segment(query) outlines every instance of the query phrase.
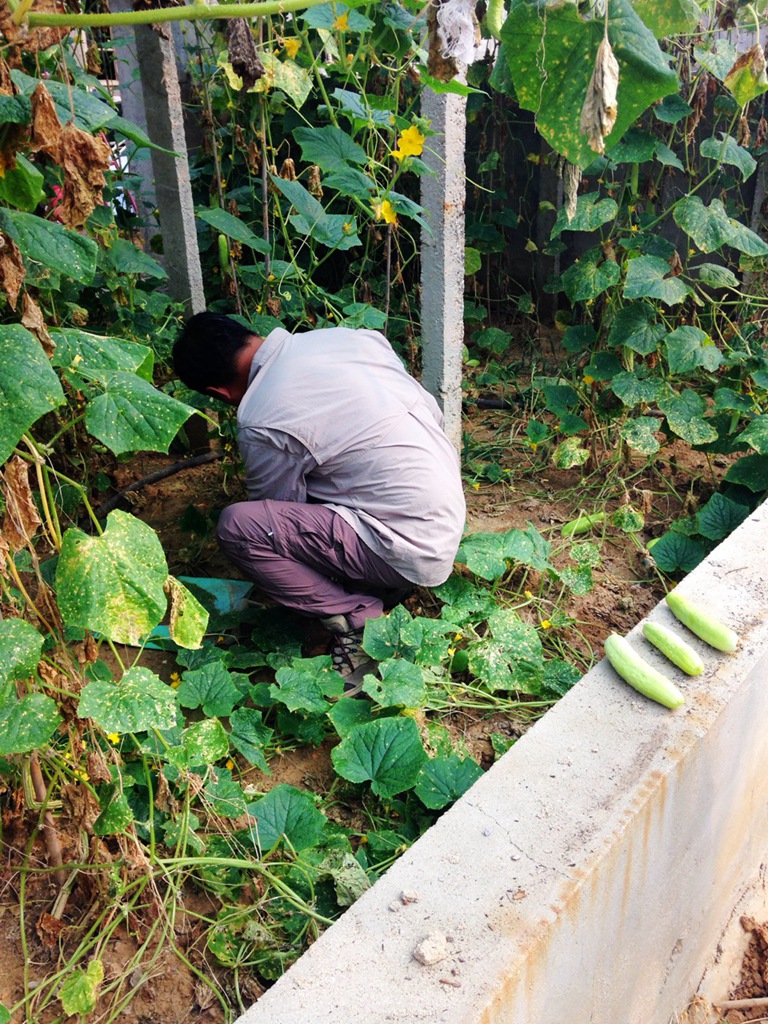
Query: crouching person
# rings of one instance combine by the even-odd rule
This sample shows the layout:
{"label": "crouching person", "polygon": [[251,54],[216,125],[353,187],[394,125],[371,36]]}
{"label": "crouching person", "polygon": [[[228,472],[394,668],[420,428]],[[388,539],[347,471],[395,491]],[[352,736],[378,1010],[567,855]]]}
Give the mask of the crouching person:
{"label": "crouching person", "polygon": [[385,337],[376,331],[330,328],[292,334],[279,327],[263,338],[228,316],[203,312],[190,318],[173,347],[174,368],[181,380],[193,389],[237,407],[238,444],[244,465],[248,500],[226,508],[219,519],[218,539],[230,559],[272,600],[299,613],[317,617],[333,636],[333,665],[357,688],[370,663],[361,646],[365,620],[382,614],[386,596],[404,595],[413,584],[438,585],[449,577],[464,525],[465,507],[457,455],[443,430],[443,417],[434,399],[407,373]]}

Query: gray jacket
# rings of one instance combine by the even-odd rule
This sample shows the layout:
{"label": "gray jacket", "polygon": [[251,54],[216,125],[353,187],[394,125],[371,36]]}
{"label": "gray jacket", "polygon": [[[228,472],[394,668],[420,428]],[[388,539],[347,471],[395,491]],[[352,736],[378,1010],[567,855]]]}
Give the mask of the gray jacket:
{"label": "gray jacket", "polygon": [[245,466],[247,491],[251,500],[316,501],[331,507],[353,527],[364,543],[409,581],[437,586],[449,576],[465,522],[465,506],[457,455],[442,428],[442,416],[435,401],[405,370],[384,336],[377,331],[331,328],[293,334],[279,328],[272,331],[259,348],[252,363],[249,388],[238,408],[238,441]]}

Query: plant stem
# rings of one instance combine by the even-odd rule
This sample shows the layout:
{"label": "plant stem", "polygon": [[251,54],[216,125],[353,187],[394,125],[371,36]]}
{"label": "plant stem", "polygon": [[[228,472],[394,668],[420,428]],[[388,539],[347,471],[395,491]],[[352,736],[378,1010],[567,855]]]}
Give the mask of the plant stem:
{"label": "plant stem", "polygon": [[[327,0],[267,0],[261,3],[233,3],[208,6],[204,3],[196,3],[189,6],[124,12],[109,14],[102,13],[90,14],[56,14],[31,12],[26,19],[30,27],[107,27],[125,25],[155,24],[165,22],[187,20],[191,21],[236,18],[245,19],[272,16],[307,9],[319,5]],[[28,7],[32,0],[24,0],[13,15],[14,24],[20,25],[23,19],[23,10]]]}

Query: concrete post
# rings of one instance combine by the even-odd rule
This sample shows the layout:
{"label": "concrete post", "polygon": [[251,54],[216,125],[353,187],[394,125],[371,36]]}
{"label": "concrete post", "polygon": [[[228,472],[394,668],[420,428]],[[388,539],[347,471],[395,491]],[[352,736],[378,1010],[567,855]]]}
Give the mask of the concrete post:
{"label": "concrete post", "polygon": [[[133,166],[147,182],[153,182],[164,251],[161,261],[169,276],[169,293],[192,313],[205,309],[202,274],[197,243],[174,35],[170,26],[151,26],[135,25],[135,49],[118,40],[116,57],[124,115],[144,129],[155,144],[171,152],[150,151],[151,175],[145,150],[139,153]],[[113,0],[112,10],[132,10],[131,0]],[[142,198],[152,199],[153,193],[151,185]]]}
{"label": "concrete post", "polygon": [[432,122],[432,127],[440,134],[430,138],[423,157],[436,174],[421,177],[421,202],[430,215],[430,231],[422,231],[421,277],[422,293],[421,313],[423,362],[422,382],[439,402],[445,415],[446,431],[457,449],[461,447],[462,371],[462,355],[464,339],[463,306],[464,276],[464,242],[466,98],[451,94],[437,94],[426,88],[421,99],[421,114]]}

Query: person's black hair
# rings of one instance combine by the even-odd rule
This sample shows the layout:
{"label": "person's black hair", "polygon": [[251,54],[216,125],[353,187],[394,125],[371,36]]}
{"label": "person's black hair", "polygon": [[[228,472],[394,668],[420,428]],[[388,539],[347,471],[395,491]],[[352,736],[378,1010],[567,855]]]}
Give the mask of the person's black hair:
{"label": "person's black hair", "polygon": [[255,333],[252,329],[226,315],[202,311],[188,319],[173,347],[172,356],[175,373],[189,388],[205,394],[211,386],[225,386],[232,383],[236,375],[236,358],[238,353]]}

